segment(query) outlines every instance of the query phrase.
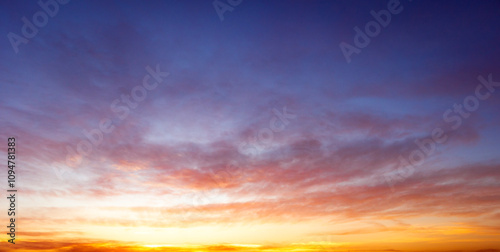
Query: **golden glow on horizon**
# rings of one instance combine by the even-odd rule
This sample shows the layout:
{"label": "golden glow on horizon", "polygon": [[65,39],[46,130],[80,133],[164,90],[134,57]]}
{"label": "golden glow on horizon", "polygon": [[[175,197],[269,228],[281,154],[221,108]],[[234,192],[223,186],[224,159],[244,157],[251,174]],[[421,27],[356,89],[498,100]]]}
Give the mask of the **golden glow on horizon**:
{"label": "golden glow on horizon", "polygon": [[[169,247],[177,247],[174,245],[159,245],[157,244],[153,245],[149,244],[151,245],[142,245],[143,247],[154,248]],[[188,247],[187,245],[183,245],[183,247]]]}

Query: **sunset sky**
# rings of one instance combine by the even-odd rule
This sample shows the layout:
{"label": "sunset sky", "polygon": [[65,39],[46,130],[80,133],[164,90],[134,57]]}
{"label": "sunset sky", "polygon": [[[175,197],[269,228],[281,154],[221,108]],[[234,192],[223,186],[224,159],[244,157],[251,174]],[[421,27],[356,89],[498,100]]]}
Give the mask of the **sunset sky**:
{"label": "sunset sky", "polygon": [[[173,1],[119,1],[77,0],[54,2],[43,21],[43,8],[35,1],[9,1],[0,2],[0,89],[1,227],[0,251],[197,251],[301,252],[330,251],[500,251],[500,1],[280,1],[223,0]],[[16,244],[8,243],[7,140],[16,137]],[[395,9],[384,27],[371,13],[387,13]],[[342,49],[342,42],[356,49],[347,58]],[[357,30],[374,35],[363,42]],[[380,28],[377,34],[365,29],[367,24]]]}

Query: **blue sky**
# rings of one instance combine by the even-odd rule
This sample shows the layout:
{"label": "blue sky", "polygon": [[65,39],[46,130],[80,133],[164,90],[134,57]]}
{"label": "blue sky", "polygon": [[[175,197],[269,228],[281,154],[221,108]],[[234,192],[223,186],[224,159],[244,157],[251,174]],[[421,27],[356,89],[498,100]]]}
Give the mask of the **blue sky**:
{"label": "blue sky", "polygon": [[[330,236],[340,244],[349,244],[357,248],[375,244],[405,251],[418,241],[423,249],[432,242],[420,230],[431,230],[441,250],[461,247],[457,240],[477,239],[470,249],[499,248],[491,229],[498,230],[499,158],[500,91],[492,92],[455,131],[448,131],[453,123],[443,120],[443,113],[470,96],[475,97],[480,77],[500,81],[500,34],[498,30],[500,2],[496,1],[400,1],[403,10],[398,14],[348,63],[339,46],[343,42],[354,45],[355,29],[375,20],[369,12],[386,10],[388,1],[244,1],[220,19],[211,1],[71,1],[60,8],[27,44],[19,44],[17,54],[7,36],[10,32],[22,36],[23,17],[30,19],[41,9],[35,1],[5,1],[0,4],[0,33],[5,35],[1,43],[0,82],[1,137],[17,136],[23,168],[19,172],[26,198],[24,216],[31,233],[25,233],[26,241],[45,242],[53,238],[71,242],[78,238],[93,243],[96,239],[130,241],[142,244],[162,241],[157,236],[132,238],[126,227],[140,214],[150,213],[155,223],[140,228],[190,227],[196,235],[205,226],[235,225],[234,237],[215,230],[209,241],[181,235],[176,240],[181,243],[205,244],[236,243],[269,244],[275,242],[287,247],[300,237],[311,237],[307,243],[319,242],[317,234]],[[430,138],[436,127],[444,128],[449,139],[437,147],[411,175],[401,176],[398,170],[399,155],[408,158],[416,150],[415,139]],[[170,73],[141,99],[122,120],[110,107],[116,99],[124,107],[123,96],[141,88],[144,76],[151,76],[148,67]],[[116,128],[110,133],[102,133],[102,141],[91,146],[91,154],[85,155],[77,150],[81,142],[92,142],[84,134],[98,128],[106,118]],[[254,230],[265,230],[267,225],[274,225],[278,233],[298,229],[289,238],[277,237],[269,241],[265,234],[249,237],[240,227],[251,223]],[[389,238],[373,242],[388,229],[403,240],[401,244],[392,244]],[[160,204],[172,216],[154,219],[158,198],[169,199]],[[399,174],[395,184],[389,185],[383,177],[388,174]],[[55,230],[75,231],[71,236],[51,236]],[[74,197],[93,207],[82,212]],[[201,211],[192,195],[204,195]],[[51,215],[37,216],[38,211],[53,211],[61,217]],[[137,203],[126,200],[127,194],[142,198]],[[286,124],[276,113],[290,114]],[[340,218],[353,226],[334,225]],[[441,219],[436,226],[422,219]],[[87,213],[102,217],[90,222]],[[271,130],[273,124],[283,126],[282,130]],[[241,152],[241,145],[254,149]],[[68,154],[68,146],[78,153]]]}

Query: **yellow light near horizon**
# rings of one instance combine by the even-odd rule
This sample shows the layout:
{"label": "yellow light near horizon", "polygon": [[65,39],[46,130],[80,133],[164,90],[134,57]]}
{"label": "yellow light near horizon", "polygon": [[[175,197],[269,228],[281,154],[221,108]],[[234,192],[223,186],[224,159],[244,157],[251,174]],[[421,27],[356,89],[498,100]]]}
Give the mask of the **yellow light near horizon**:
{"label": "yellow light near horizon", "polygon": [[143,247],[155,248],[164,247],[171,247],[168,245],[143,245]]}
{"label": "yellow light near horizon", "polygon": [[262,246],[263,245],[249,244],[228,244],[229,246],[242,247],[257,248]]}

